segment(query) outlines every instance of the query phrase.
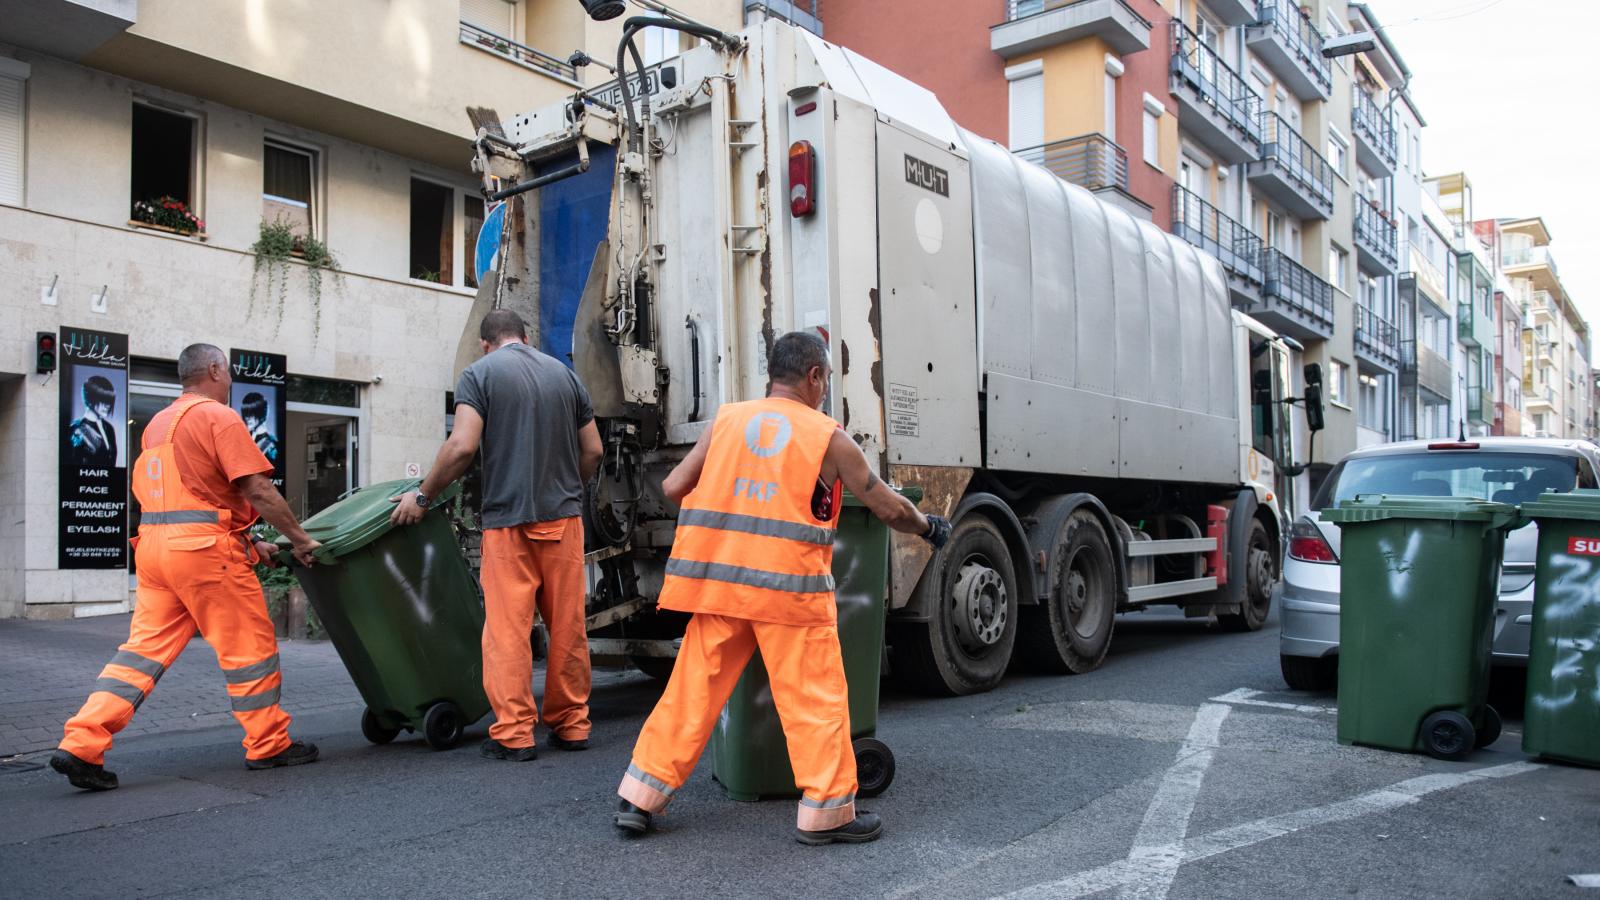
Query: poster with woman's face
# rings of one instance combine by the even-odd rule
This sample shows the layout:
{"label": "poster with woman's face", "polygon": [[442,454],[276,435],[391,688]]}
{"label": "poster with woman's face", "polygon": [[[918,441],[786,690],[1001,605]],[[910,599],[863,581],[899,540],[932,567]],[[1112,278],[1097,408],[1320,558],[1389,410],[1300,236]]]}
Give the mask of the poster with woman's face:
{"label": "poster with woman's face", "polygon": [[71,403],[64,449],[69,464],[85,468],[108,469],[125,467],[127,463],[127,369],[79,364],[71,368]]}
{"label": "poster with woman's face", "polygon": [[266,385],[243,384],[236,382],[232,386],[230,404],[239,414],[264,456],[276,467],[282,465],[283,445],[283,429],[278,417],[278,394],[282,387]]}

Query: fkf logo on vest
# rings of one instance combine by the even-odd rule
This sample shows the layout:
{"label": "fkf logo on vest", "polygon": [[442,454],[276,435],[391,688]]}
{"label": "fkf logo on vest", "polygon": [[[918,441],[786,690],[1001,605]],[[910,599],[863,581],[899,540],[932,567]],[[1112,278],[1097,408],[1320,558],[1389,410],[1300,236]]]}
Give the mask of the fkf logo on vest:
{"label": "fkf logo on vest", "polygon": [[[772,412],[761,412],[752,417],[745,427],[744,438],[748,450],[756,456],[765,459],[775,457],[784,450],[792,435],[792,425],[783,414]],[[734,497],[749,497],[766,503],[777,494],[779,487],[777,483],[769,481],[757,481],[746,478],[735,478]]]}

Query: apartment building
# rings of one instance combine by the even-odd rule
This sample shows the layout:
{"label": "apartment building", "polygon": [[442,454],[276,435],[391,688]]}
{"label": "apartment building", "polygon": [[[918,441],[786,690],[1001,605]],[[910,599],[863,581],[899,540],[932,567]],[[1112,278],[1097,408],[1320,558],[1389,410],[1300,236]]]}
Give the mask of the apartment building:
{"label": "apartment building", "polygon": [[[566,61],[574,49],[612,57],[621,24],[591,22],[573,0],[345,0],[339,3],[195,3],[176,0],[0,0],[0,316],[11,323],[0,337],[0,616],[67,617],[128,609],[125,485],[75,485],[65,474],[66,440],[91,398],[107,402],[95,428],[112,449],[103,472],[121,473],[134,457],[145,422],[178,394],[175,359],[183,345],[206,340],[238,354],[241,381],[274,367],[282,410],[269,415],[286,495],[297,512],[311,513],[356,486],[424,471],[444,433],[454,355],[476,289],[472,248],[487,211],[470,168],[473,106],[510,116],[611,76],[596,66],[578,70]],[[724,28],[741,25],[739,0],[678,0],[677,7]],[[94,491],[103,523],[81,528],[66,511],[72,490]],[[36,332],[59,338],[59,372],[36,374]],[[83,359],[105,368],[103,390],[61,381],[88,371]],[[656,34],[646,45],[656,59],[673,51],[672,39]],[[88,531],[104,533],[102,549],[78,553]],[[529,290],[511,299],[531,313]]]}
{"label": "apartment building", "polygon": [[1520,377],[1525,416],[1524,433],[1542,436],[1585,437],[1592,435],[1593,388],[1588,326],[1562,283],[1551,248],[1551,236],[1542,219],[1536,218],[1490,220],[1478,223],[1480,231],[1497,234],[1499,257],[1508,285],[1508,298],[1520,308],[1522,365],[1515,374]]}

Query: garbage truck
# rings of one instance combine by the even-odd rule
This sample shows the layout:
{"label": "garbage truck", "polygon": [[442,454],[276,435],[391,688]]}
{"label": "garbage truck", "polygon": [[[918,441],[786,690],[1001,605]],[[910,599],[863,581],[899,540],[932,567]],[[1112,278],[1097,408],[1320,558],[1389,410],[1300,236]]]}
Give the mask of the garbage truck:
{"label": "garbage truck", "polygon": [[[896,534],[889,564],[887,642],[892,677],[927,693],[964,694],[992,689],[1011,663],[1064,674],[1092,671],[1105,657],[1118,613],[1164,603],[1238,631],[1258,629],[1267,616],[1294,486],[1296,433],[1321,418],[1319,376],[1308,366],[1305,396],[1293,397],[1292,342],[1234,310],[1216,259],[956,124],[931,92],[849,50],[776,20],[725,34],[670,14],[626,20],[613,81],[535,110],[480,123],[473,162],[489,199],[507,204],[504,227],[479,242],[497,261],[477,304],[514,306],[536,325],[535,343],[573,366],[591,394],[607,453],[587,506],[592,652],[628,656],[653,675],[667,672],[683,623],[652,608],[673,539],[675,506],[660,494],[661,479],[712,422],[721,404],[764,396],[768,349],[787,330],[810,330],[828,342],[834,366],[826,407],[890,484],[920,487],[922,510],[950,518],[954,535],[941,551]],[[648,68],[629,44],[643,27],[675,28],[701,39],[694,48]]]}

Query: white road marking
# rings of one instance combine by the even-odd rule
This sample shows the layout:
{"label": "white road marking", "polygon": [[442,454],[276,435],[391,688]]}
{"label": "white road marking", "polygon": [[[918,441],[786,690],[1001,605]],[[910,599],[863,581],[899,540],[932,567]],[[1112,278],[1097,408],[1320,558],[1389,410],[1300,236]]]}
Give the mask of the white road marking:
{"label": "white road marking", "polygon": [[1600,873],[1595,874],[1577,874],[1568,876],[1567,880],[1577,887],[1588,888],[1600,888]]}
{"label": "white road marking", "polygon": [[1337,714],[1337,707],[1293,704],[1255,699],[1263,692],[1249,689],[1241,688],[1226,694],[1212,698],[1210,702],[1234,705],[1248,705],[1287,710],[1310,714]]}
{"label": "white road marking", "polygon": [[1118,896],[1124,900],[1164,900],[1182,862],[1182,846],[1204,777],[1212,762],[1218,745],[1221,727],[1232,708],[1225,704],[1207,703],[1199,707],[1189,732],[1179,749],[1175,763],[1164,775],[1136,834],[1128,860],[1144,867],[1140,879],[1122,886]]}
{"label": "white road marking", "polygon": [[[1545,768],[1541,763],[1517,762],[1464,772],[1431,774],[1409,779],[1345,800],[1249,822],[1178,842],[1170,849],[1181,865],[1254,845],[1305,829],[1396,809],[1419,802],[1426,795],[1489,779],[1505,778]],[[1001,895],[1004,900],[1052,900],[1056,898],[1082,897],[1130,884],[1142,883],[1164,871],[1165,859],[1139,859],[1131,858]]]}

